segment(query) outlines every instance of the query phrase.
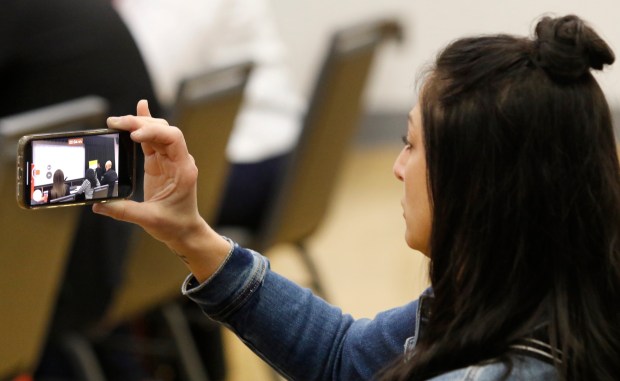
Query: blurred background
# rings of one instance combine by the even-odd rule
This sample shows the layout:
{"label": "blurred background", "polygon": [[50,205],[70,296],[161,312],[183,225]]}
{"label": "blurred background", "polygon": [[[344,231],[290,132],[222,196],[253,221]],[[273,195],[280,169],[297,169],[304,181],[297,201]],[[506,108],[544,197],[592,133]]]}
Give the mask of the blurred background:
{"label": "blurred background", "polygon": [[[469,34],[504,33],[523,35],[532,32],[537,19],[547,13],[561,15],[574,13],[590,22],[617,54],[620,47],[620,26],[617,22],[617,16],[620,6],[614,0],[596,0],[586,3],[576,0],[529,0],[511,1],[476,0],[469,2],[422,0],[418,1],[396,0],[341,0],[333,2],[328,0],[306,1],[272,0],[281,36],[287,46],[294,80],[301,90],[305,92],[310,88],[313,70],[319,59],[323,43],[332,30],[344,24],[362,19],[370,19],[379,15],[393,15],[401,19],[406,28],[406,37],[402,46],[388,48],[379,58],[380,62],[370,79],[368,90],[369,112],[399,111],[408,110],[414,101],[416,75],[424,65],[431,61],[441,48],[455,38]],[[614,65],[598,77],[611,105],[620,103],[620,69]]]}
{"label": "blurred background", "polygon": [[[615,0],[531,0],[511,1],[477,0],[468,2],[427,0],[267,0],[275,30],[282,45],[281,58],[290,79],[282,89],[293,95],[283,100],[272,94],[270,99],[281,101],[296,119],[309,109],[330,42],[335,32],[354,24],[381,19],[395,19],[403,29],[400,43],[386,43],[376,52],[366,81],[362,83],[359,108],[350,120],[354,127],[339,147],[341,164],[330,183],[329,199],[317,228],[302,239],[314,261],[328,300],[357,318],[370,317],[383,310],[408,302],[428,286],[426,257],[406,247],[401,206],[402,186],[392,175],[393,161],[402,147],[400,138],[406,131],[407,113],[416,101],[419,74],[445,44],[464,35],[492,33],[530,34],[538,18],[545,14],[561,15],[573,13],[590,22],[617,54],[620,50],[620,27],[616,19],[620,8]],[[213,334],[213,327],[195,335],[194,340],[216,343],[202,348],[202,361],[209,369],[209,379],[187,371],[187,364],[180,360],[185,355],[175,341],[172,357],[164,353],[177,338],[170,325],[168,311],[159,307],[173,300],[179,303],[179,289],[187,270],[170,253],[133,231],[129,233],[129,258],[115,260],[116,270],[109,303],[87,316],[80,314],[80,308],[66,310],[73,320],[90,319],[88,327],[67,331],[66,324],[52,324],[58,298],[71,270],[83,273],[85,264],[102,268],[88,258],[73,264],[67,252],[73,247],[71,257],[80,256],[79,245],[67,238],[60,256],[40,271],[57,274],[49,279],[48,293],[42,302],[36,300],[37,285],[36,256],[20,255],[10,258],[18,246],[10,236],[35,218],[9,204],[4,219],[5,235],[1,240],[0,295],[1,311],[20,310],[17,314],[5,314],[0,320],[0,341],[19,343],[26,335],[20,332],[38,332],[22,355],[13,355],[20,349],[7,344],[0,356],[10,366],[0,367],[0,380],[31,380],[44,351],[48,355],[50,343],[59,338],[63,352],[68,345],[66,333],[77,334],[82,340],[69,351],[75,364],[66,365],[81,374],[34,377],[43,380],[105,379],[116,380],[272,380],[276,378],[266,365],[229,332]],[[157,55],[181,66],[188,58],[174,55],[175,36],[162,42],[150,25],[140,24],[141,6],[162,7],[166,1],[151,0],[132,7],[131,0],[111,1],[128,25],[146,62],[154,87],[145,94],[159,94],[153,105],[160,114],[185,125],[196,119],[196,113],[184,120],[179,108],[190,104],[171,100],[175,91],[169,90],[169,100],[161,95],[162,83],[180,84],[184,73],[196,72],[196,63],[190,68],[176,67],[178,78],[158,77]],[[299,260],[296,242],[275,241],[264,247],[263,253],[270,258],[273,269],[305,286],[313,285],[308,270]],[[110,354],[124,345],[125,341],[115,341],[118,335],[139,340],[151,338],[162,339],[155,344],[138,343],[161,352],[147,354],[146,372],[110,373],[105,364],[112,364],[114,369],[136,366],[135,359]],[[616,139],[620,139],[620,70],[617,63],[597,76],[615,115]],[[7,170],[0,172],[0,182],[7,190],[4,202],[13,204],[14,182]],[[189,24],[191,20],[164,13],[168,28]],[[57,219],[75,217],[42,211],[38,214],[52,216],[42,224],[44,230],[51,227]],[[93,364],[98,355],[102,361],[103,372],[89,372],[83,364]],[[37,303],[42,303],[37,322],[24,318]],[[113,113],[131,112],[136,102],[124,100],[124,108],[112,107]],[[212,117],[215,109],[224,112],[220,104],[213,103],[205,109]],[[34,288],[16,290],[16,283],[28,284],[31,278]],[[63,363],[52,356],[46,356],[48,365]],[[185,310],[187,321],[193,324],[196,315]],[[200,136],[188,132],[195,144],[202,142]],[[159,294],[151,294],[156,283],[163,288]],[[108,2],[91,0],[99,5],[109,7]],[[64,39],[64,46],[72,46],[72,39]],[[157,53],[157,41],[165,48]],[[15,36],[1,36],[8,42]],[[8,167],[13,170],[14,162],[12,157]]]}

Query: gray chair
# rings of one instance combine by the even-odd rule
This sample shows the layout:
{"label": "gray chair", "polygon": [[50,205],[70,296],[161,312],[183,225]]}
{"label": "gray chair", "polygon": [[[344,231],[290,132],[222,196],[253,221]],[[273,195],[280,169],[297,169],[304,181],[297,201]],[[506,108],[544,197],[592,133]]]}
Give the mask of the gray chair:
{"label": "gray chair", "polygon": [[285,243],[295,245],[311,277],[312,286],[318,294],[325,296],[324,288],[319,279],[318,271],[304,245],[305,240],[313,234],[320,225],[327,210],[344,158],[363,112],[363,93],[372,64],[381,44],[390,39],[402,40],[401,26],[394,20],[388,19],[363,23],[342,29],[334,34],[317,79],[304,120],[302,133],[278,190],[275,201],[258,231],[254,234],[232,227],[223,227],[220,232],[255,250],[264,251],[277,244]]}
{"label": "gray chair", "polygon": [[60,203],[68,201],[73,201],[76,199],[76,195],[74,194],[70,195],[68,195],[66,196],[60,197],[50,200],[51,205],[52,204],[56,203]]}
{"label": "gray chair", "polygon": [[214,219],[220,203],[220,197],[225,185],[229,167],[229,162],[225,159],[227,143],[243,99],[243,93],[253,65],[249,62],[242,62],[237,64],[184,80],[180,85],[175,106],[172,115],[172,123],[182,129],[189,151],[195,159],[200,175],[198,179],[198,206],[201,214],[209,223]]}
{"label": "gray chair", "polygon": [[[225,183],[228,165],[225,153],[226,145],[242,100],[245,86],[252,67],[250,63],[245,62],[209,72],[197,77],[189,78],[182,83],[172,115],[171,123],[181,128],[200,173],[198,186],[200,214],[207,220],[213,218]],[[187,380],[206,380],[206,375],[191,341],[186,322],[174,301],[178,299],[180,283],[188,273],[187,267],[165,246],[138,228],[132,241],[123,284],[112,303],[101,326],[105,329],[159,308],[172,331]]]}
{"label": "gray chair", "polygon": [[[109,184],[105,184],[100,186],[93,189],[93,199],[107,198],[108,192]],[[117,186],[117,182],[116,181],[115,186]]]}
{"label": "gray chair", "polygon": [[0,199],[4,200],[0,217],[0,312],[0,360],[0,379],[5,379],[24,372],[31,372],[36,367],[47,336],[49,324],[63,275],[64,266],[71,245],[78,217],[78,208],[57,208],[35,211],[21,210],[15,201],[16,193],[16,145],[19,138],[27,134],[99,128],[104,125],[108,103],[99,97],[87,97],[0,119]]}

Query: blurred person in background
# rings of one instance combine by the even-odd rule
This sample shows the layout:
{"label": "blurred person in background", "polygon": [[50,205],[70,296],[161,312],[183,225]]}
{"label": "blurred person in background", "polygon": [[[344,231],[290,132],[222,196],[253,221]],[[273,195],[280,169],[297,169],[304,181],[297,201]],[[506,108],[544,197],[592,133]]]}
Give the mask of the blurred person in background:
{"label": "blurred person in background", "polygon": [[230,225],[254,228],[259,224],[272,196],[274,183],[279,179],[289,153],[296,144],[301,129],[301,117],[304,107],[302,100],[293,87],[289,76],[284,45],[277,31],[274,15],[269,0],[114,0],[114,5],[132,32],[145,59],[160,102],[168,108],[172,108],[180,81],[188,77],[243,60],[251,60],[254,64],[243,102],[227,147],[227,156],[232,165],[216,225]]}
{"label": "blurred person in background", "polygon": [[[135,112],[135,98],[149,99],[151,107],[158,107],[148,73],[140,53],[129,31],[108,0],[54,0],[3,0],[0,4],[0,76],[1,90],[0,117],[22,112],[89,95],[99,95],[109,101],[109,112],[122,115]],[[132,225],[94,216],[88,208],[84,207],[66,266],[64,280],[50,328],[49,346],[57,349],[55,341],[58,334],[71,330],[79,330],[93,323],[101,317],[121,279],[128,239],[132,230]],[[48,377],[55,377],[54,371],[64,372],[66,367],[61,358],[50,356],[58,350],[47,350],[42,358]]]}

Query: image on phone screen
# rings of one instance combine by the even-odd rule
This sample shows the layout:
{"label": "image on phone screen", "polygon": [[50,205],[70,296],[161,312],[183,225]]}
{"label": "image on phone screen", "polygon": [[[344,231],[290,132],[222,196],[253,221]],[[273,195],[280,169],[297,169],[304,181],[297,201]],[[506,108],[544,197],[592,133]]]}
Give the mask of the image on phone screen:
{"label": "image on phone screen", "polygon": [[134,145],[126,132],[109,130],[99,133],[88,132],[83,134],[77,133],[25,137],[22,168],[22,191],[23,199],[19,203],[24,207],[29,208],[50,207],[71,204],[83,204],[119,198],[127,198],[132,195],[134,188],[135,158]]}

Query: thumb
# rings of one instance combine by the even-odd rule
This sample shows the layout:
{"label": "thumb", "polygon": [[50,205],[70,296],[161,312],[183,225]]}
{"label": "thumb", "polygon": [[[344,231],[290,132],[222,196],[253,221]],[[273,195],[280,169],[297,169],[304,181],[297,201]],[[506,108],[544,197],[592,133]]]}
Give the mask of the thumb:
{"label": "thumb", "polygon": [[94,203],[92,209],[94,213],[106,216],[118,220],[132,223],[140,225],[142,220],[141,215],[142,206],[139,202],[128,200],[118,200],[107,203]]}
{"label": "thumb", "polygon": [[137,107],[137,116],[142,116],[151,117],[150,111],[148,105],[148,101],[145,99],[143,99],[138,102]]}

